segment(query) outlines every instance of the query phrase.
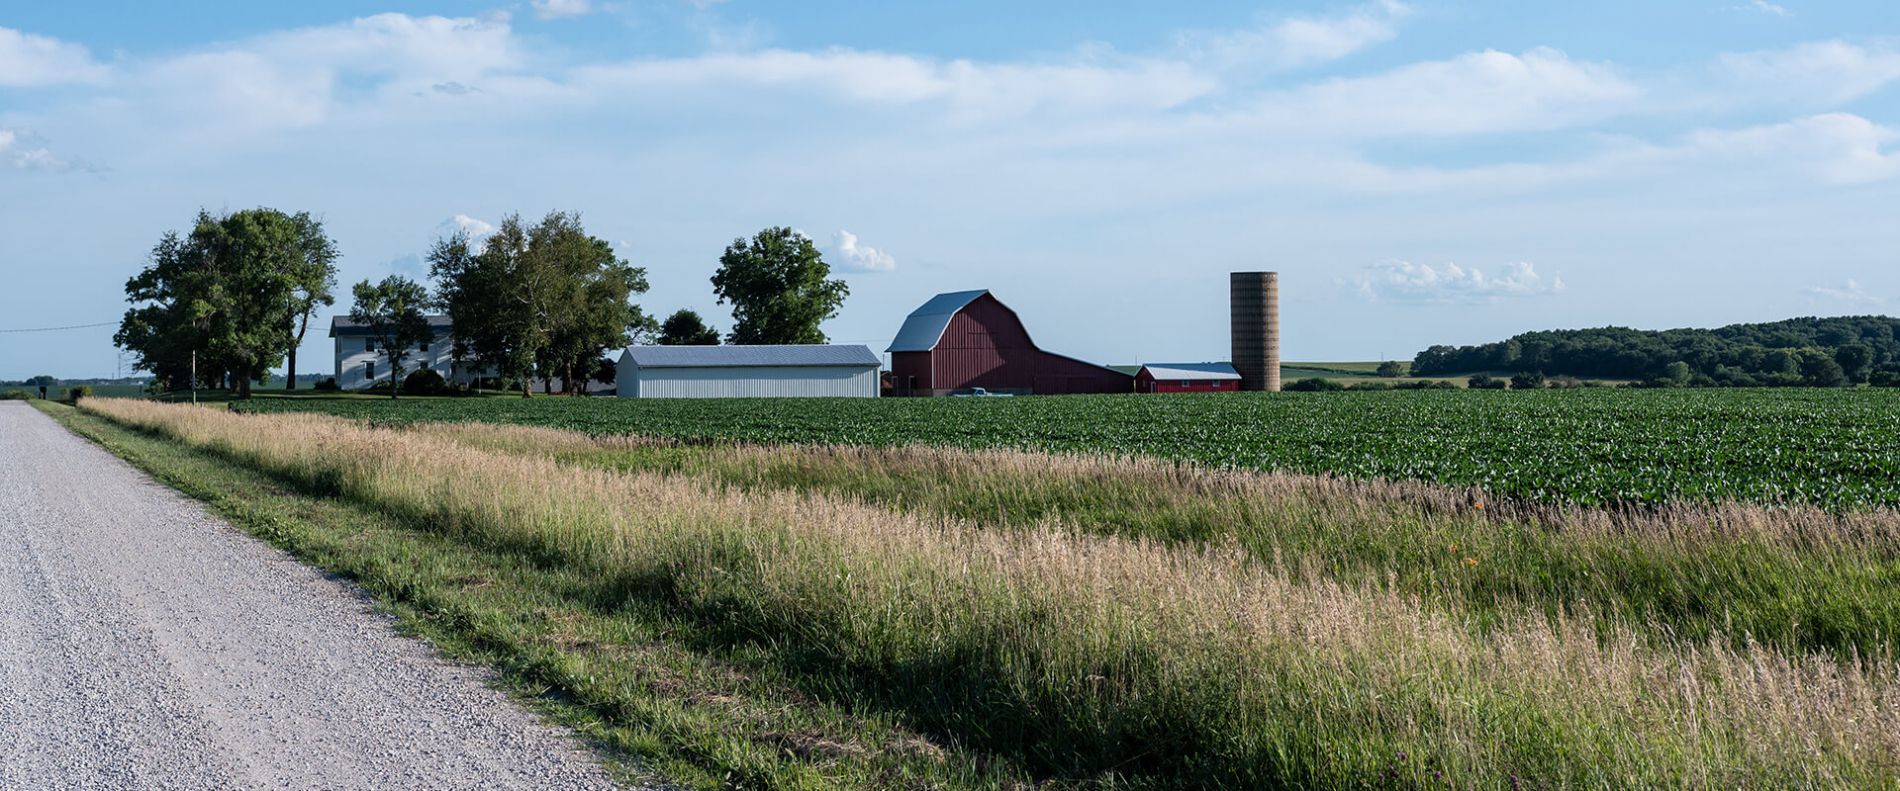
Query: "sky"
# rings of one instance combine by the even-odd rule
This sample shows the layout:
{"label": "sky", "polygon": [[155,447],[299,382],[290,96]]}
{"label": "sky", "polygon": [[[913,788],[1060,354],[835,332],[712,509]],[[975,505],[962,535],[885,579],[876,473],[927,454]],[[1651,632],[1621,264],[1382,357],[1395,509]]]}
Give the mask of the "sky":
{"label": "sky", "polygon": [[[509,214],[579,211],[588,230],[649,273],[648,313],[690,308],[729,329],[708,282],[727,243],[774,225],[811,235],[852,294],[824,329],[834,341],[885,347],[908,312],[937,292],[987,287],[1019,313],[1039,346],[1104,364],[1227,359],[1227,272],[1280,271],[1284,360],[1405,359],[1432,343],[1480,343],[1528,330],[1613,325],[1661,328],[1894,311],[1900,302],[1900,19],[1889,1],[1701,0],[1526,3],[1497,0],[1158,3],[1147,0],[808,0],[533,0],[529,2],[72,2],[0,5],[0,379],[109,376],[124,370],[108,326],[42,333],[11,330],[116,322],[127,308],[122,288],[166,230],[186,230],[196,212],[266,207],[317,214],[342,251],[338,288],[395,273],[423,279],[428,246],[459,228],[479,235]],[[302,347],[300,370],[330,370],[327,315]]]}

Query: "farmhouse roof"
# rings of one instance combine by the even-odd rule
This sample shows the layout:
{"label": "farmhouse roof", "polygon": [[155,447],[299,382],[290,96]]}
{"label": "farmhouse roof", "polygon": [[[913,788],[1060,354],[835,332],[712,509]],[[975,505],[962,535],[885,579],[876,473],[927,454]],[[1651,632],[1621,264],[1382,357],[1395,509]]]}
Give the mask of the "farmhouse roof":
{"label": "farmhouse roof", "polygon": [[[372,334],[370,326],[355,321],[346,315],[332,316],[329,337],[352,336],[363,336]],[[449,334],[453,324],[447,315],[429,315],[425,317],[433,333],[439,336]]]}
{"label": "farmhouse roof", "polygon": [[809,344],[803,345],[644,346],[631,347],[625,351],[635,366],[643,368],[762,367],[881,367],[881,358],[865,345],[841,345]]}
{"label": "farmhouse roof", "polygon": [[1204,381],[1213,380],[1237,380],[1241,378],[1235,368],[1229,363],[1150,363],[1142,366],[1142,370],[1146,371],[1153,379],[1162,380]]}
{"label": "farmhouse roof", "polygon": [[932,350],[941,338],[955,314],[989,291],[985,289],[938,294],[908,315],[895,339],[886,352],[923,352]]}

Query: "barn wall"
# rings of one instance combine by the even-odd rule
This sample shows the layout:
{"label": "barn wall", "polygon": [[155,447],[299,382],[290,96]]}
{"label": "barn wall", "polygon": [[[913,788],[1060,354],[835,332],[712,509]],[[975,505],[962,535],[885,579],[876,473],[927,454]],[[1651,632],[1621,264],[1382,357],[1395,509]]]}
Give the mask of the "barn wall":
{"label": "barn wall", "polygon": [[952,317],[931,356],[932,367],[931,388],[938,390],[978,387],[1000,392],[1030,392],[1034,388],[1037,363],[1041,353],[1034,346],[1019,319],[991,295],[983,295]]}
{"label": "barn wall", "polygon": [[1114,370],[1045,352],[1037,352],[1040,357],[1036,371],[1034,392],[1038,394],[1071,394],[1128,393],[1133,391],[1133,377]]}
{"label": "barn wall", "polygon": [[893,352],[891,356],[891,368],[895,392],[900,395],[911,395],[913,387],[919,393],[926,393],[931,387],[931,356],[929,352]]}
{"label": "barn wall", "polygon": [[627,365],[619,369],[619,396],[633,398],[728,398],[751,397],[878,397],[880,367],[869,366],[858,368],[837,366],[644,368]]}

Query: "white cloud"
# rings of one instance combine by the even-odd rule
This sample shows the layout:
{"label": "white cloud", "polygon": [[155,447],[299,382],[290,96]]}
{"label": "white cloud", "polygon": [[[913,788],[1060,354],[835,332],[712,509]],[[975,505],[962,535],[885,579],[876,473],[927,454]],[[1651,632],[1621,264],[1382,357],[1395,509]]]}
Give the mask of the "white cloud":
{"label": "white cloud", "polygon": [[1193,57],[1219,68],[1260,68],[1282,70],[1337,60],[1371,46],[1391,40],[1397,35],[1397,22],[1411,12],[1408,7],[1394,0],[1381,0],[1340,16],[1318,18],[1310,17],[1292,17],[1255,29],[1213,34],[1183,34],[1180,41]]}
{"label": "white cloud", "polygon": [[1884,304],[1888,301],[1886,298],[1867,293],[1856,280],[1848,279],[1840,286],[1821,285],[1807,289],[1807,294],[1825,300],[1851,306],[1872,307]]}
{"label": "white cloud", "polygon": [[1503,298],[1549,295],[1563,292],[1565,286],[1560,276],[1544,277],[1527,261],[1507,264],[1501,276],[1488,276],[1481,269],[1462,267],[1454,263],[1437,266],[1400,261],[1388,261],[1364,267],[1355,280],[1359,293],[1367,299],[1435,303],[1493,301]]}
{"label": "white cloud", "polygon": [[956,115],[967,119],[1007,117],[1045,109],[1068,111],[1151,110],[1171,108],[1218,90],[1218,81],[1180,62],[1112,57],[1079,58],[1063,63],[982,63],[966,60],[939,61],[920,57],[842,49],[813,52],[771,50],[640,61],[584,67],[576,72],[573,82],[600,94],[664,93],[669,99],[724,100],[728,91],[748,88],[805,89],[843,101],[876,105],[901,105],[937,102]]}
{"label": "white cloud", "polygon": [[64,171],[73,170],[73,164],[58,157],[45,147],[37,136],[12,129],[0,128],[0,162],[18,170]]}
{"label": "white cloud", "polygon": [[1867,48],[1836,40],[1804,43],[1785,49],[1726,54],[1716,59],[1716,69],[1725,84],[1717,87],[1725,94],[1756,103],[1765,101],[1810,103],[1830,106],[1869,95],[1900,79],[1900,52],[1890,48]]}
{"label": "white cloud", "polygon": [[844,258],[843,265],[849,269],[870,272],[887,272],[896,269],[896,263],[893,257],[882,250],[862,244],[857,236],[847,230],[840,230],[833,236],[833,248]]}
{"label": "white cloud", "polygon": [[1870,183],[1900,177],[1900,152],[1888,152],[1882,148],[1900,139],[1900,132],[1852,114],[1833,113],[1811,116],[1784,123],[1733,130],[1706,130],[1689,135],[1687,145],[1672,152],[1680,159],[1746,160],[1758,163],[1759,167],[1818,179],[1827,183],[1840,185]]}
{"label": "white cloud", "polygon": [[72,83],[95,83],[103,81],[108,75],[108,68],[93,61],[86,47],[0,26],[0,87],[36,87]]}
{"label": "white cloud", "polygon": [[1753,11],[1768,15],[1786,18],[1793,15],[1791,11],[1785,7],[1765,0],[1750,0],[1748,4],[1732,7],[1737,10]]}
{"label": "white cloud", "polygon": [[440,238],[448,238],[460,233],[467,235],[472,246],[479,248],[496,231],[496,225],[464,214],[458,213],[438,224],[435,229],[435,237]]}
{"label": "white cloud", "polygon": [[540,19],[550,19],[585,15],[591,13],[595,10],[590,0],[532,0],[532,7]]}
{"label": "white cloud", "polygon": [[484,77],[518,68],[523,60],[505,15],[476,18],[413,17],[391,13],[356,19],[347,23],[278,32],[156,62],[141,73],[137,92],[154,113],[171,112],[192,120],[210,115],[245,129],[308,127],[331,119],[342,102],[339,96],[348,85],[355,101],[386,95],[442,94],[435,86],[459,86],[464,94],[474,92]]}
{"label": "white cloud", "polygon": [[1362,138],[1489,133],[1554,129],[1627,111],[1644,90],[1608,65],[1576,61],[1555,49],[1537,48],[1518,55],[1493,50],[1464,54],[1449,60],[1418,63],[1375,76],[1329,80],[1268,97],[1260,104],[1259,119],[1275,127]]}

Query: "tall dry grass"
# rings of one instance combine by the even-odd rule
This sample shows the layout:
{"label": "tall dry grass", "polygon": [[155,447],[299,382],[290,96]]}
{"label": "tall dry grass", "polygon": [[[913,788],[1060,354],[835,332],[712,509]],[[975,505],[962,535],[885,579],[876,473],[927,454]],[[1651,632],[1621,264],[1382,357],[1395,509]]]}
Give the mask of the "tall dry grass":
{"label": "tall dry grass", "polygon": [[978,747],[1010,753],[1050,778],[1225,785],[1540,785],[1602,787],[1890,784],[1900,766],[1900,666],[1887,654],[1840,660],[1719,640],[1662,647],[1584,610],[1546,617],[1505,614],[1483,635],[1393,585],[1299,579],[1227,542],[1175,546],[1138,538],[1078,534],[1053,523],[1010,532],[789,491],[740,491],[688,478],[575,467],[533,455],[478,449],[450,439],[379,429],[314,415],[247,416],[180,406],[100,399],[83,408],[318,488],[407,515],[415,525],[486,547],[588,570],[615,581],[625,597],[665,601],[683,618],[714,626],[725,642],[755,645],[824,695],[903,712],[919,726]]}
{"label": "tall dry grass", "polygon": [[1434,608],[1485,622],[1499,612],[1532,609],[1553,617],[1583,608],[1659,641],[1703,642],[1724,635],[1738,648],[1753,640],[1795,652],[1825,650],[1842,657],[1900,646],[1900,511],[1841,512],[1738,504],[1596,509],[1489,502],[1481,492],[1421,484],[1216,470],[1152,460],[916,447],[685,445],[636,437],[594,437],[556,429],[507,425],[430,423],[404,429],[470,446],[625,471],[684,475],[746,490],[806,491],[993,527],[1032,529],[1054,523],[1075,531],[1180,544],[1232,544],[1296,581],[1330,581],[1350,587],[1374,585],[1417,595]]}

